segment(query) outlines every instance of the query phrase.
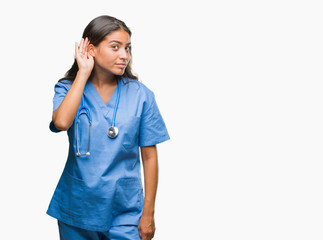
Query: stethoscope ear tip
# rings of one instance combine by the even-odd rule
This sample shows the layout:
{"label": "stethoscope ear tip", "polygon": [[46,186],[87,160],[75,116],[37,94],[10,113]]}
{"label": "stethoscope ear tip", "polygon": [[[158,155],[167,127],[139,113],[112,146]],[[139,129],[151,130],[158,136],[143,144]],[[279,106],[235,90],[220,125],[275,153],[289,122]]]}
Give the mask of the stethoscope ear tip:
{"label": "stethoscope ear tip", "polygon": [[90,154],[90,152],[86,152],[85,154],[82,154],[78,152],[75,154],[78,156],[85,156],[85,155],[89,156]]}

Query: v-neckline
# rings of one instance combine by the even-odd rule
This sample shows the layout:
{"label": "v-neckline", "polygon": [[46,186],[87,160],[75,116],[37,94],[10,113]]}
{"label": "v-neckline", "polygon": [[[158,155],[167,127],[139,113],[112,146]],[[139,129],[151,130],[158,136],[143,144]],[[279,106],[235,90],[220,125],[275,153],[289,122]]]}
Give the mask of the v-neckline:
{"label": "v-neckline", "polygon": [[[92,93],[93,91],[94,93],[95,98],[100,106],[108,108],[110,106],[112,107],[113,102],[115,102],[116,95],[117,93],[118,85],[117,86],[114,90],[106,105],[104,101],[95,87],[91,81],[88,81],[89,85],[92,89]],[[121,84],[121,83],[118,79],[118,84]]]}

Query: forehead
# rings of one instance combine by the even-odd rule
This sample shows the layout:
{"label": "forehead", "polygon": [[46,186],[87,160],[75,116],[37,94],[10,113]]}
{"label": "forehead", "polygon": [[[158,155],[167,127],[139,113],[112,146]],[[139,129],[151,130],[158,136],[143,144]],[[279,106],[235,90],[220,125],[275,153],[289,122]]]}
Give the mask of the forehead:
{"label": "forehead", "polygon": [[102,42],[109,43],[116,41],[121,43],[126,44],[130,43],[130,37],[128,33],[124,30],[123,29],[119,29],[119,30],[114,31],[107,35]]}

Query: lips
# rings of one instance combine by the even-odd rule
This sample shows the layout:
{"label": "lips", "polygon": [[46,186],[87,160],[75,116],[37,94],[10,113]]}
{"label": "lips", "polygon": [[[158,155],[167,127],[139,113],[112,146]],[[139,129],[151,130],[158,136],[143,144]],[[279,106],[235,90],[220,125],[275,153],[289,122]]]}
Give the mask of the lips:
{"label": "lips", "polygon": [[125,68],[127,65],[123,63],[119,63],[121,64],[116,64],[117,66],[121,68]]}

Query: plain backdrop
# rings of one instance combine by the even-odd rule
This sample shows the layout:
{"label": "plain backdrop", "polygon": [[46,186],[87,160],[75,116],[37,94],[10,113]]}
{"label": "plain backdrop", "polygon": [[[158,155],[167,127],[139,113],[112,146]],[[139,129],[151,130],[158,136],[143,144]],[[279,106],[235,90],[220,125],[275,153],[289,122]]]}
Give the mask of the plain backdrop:
{"label": "plain backdrop", "polygon": [[58,239],[57,221],[45,213],[66,161],[68,147],[66,132],[55,134],[49,131],[55,84],[72,65],[74,56],[74,42],[79,41],[86,25],[94,18],[100,15],[110,15],[125,21],[132,31],[133,67],[142,82],[154,91],[158,104],[172,140],[158,145],[160,173],[156,207],[156,240],[200,239],[231,240],[286,240],[309,239],[314,240],[323,238],[322,148],[323,140],[322,88],[323,40],[322,28],[323,18],[321,1],[282,0],[260,1],[254,0],[200,1],[79,1],[32,1],[5,1],[0,4],[1,84],[0,90],[1,120],[0,216],[1,220],[0,239]]}

